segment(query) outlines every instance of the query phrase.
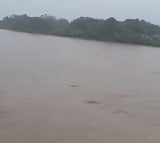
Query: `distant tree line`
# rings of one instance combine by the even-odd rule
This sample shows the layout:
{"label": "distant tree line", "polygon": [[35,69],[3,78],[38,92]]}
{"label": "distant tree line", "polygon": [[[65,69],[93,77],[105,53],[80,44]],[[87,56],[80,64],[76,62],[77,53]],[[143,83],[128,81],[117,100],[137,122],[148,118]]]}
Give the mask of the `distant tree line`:
{"label": "distant tree line", "polygon": [[8,17],[8,16],[4,18],[0,22],[0,28],[4,29],[8,29],[25,32],[36,33],[48,34],[60,36],[79,37],[79,38],[90,39],[106,41],[120,42],[147,45],[156,46],[160,47],[160,27],[157,25],[152,24],[143,20],[135,19],[128,19],[122,22],[117,20],[113,18],[109,18],[105,20],[86,17],[81,17],[70,22],[68,20],[64,19],[57,19],[53,16],[43,15],[39,17],[29,17],[29,16],[25,14],[23,15],[13,15]]}

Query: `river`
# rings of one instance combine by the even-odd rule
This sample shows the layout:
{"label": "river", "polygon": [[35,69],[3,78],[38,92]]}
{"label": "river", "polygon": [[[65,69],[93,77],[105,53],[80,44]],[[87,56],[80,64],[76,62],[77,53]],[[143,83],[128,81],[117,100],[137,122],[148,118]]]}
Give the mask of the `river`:
{"label": "river", "polygon": [[0,30],[0,142],[3,143],[160,143],[160,52],[160,48],[107,42],[102,42],[43,35],[22,33]]}

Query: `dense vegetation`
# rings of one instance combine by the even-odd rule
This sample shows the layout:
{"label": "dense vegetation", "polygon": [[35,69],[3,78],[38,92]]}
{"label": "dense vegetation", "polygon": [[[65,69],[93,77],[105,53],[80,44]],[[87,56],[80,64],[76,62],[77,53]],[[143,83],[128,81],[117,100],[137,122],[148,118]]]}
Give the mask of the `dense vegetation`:
{"label": "dense vegetation", "polygon": [[160,28],[158,25],[154,25],[143,20],[135,19],[128,19],[122,22],[118,21],[114,18],[110,18],[105,20],[96,19],[87,17],[81,17],[71,22],[65,19],[57,19],[53,16],[43,15],[39,17],[30,17],[25,14],[26,15],[13,15],[9,17],[8,16],[4,18],[0,22],[0,28],[26,32],[38,33],[47,34],[51,34],[60,36],[81,37],[79,38],[91,39],[107,41],[111,41],[128,43],[139,44],[145,45],[160,46]]}

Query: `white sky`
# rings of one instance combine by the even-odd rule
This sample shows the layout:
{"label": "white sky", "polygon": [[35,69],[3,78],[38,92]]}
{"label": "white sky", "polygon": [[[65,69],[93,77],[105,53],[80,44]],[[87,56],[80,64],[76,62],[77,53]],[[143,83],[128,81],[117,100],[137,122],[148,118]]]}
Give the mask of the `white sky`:
{"label": "white sky", "polygon": [[104,19],[110,17],[114,17],[119,20],[123,20],[127,18],[137,18],[144,19],[146,20],[160,25],[160,14],[159,10],[160,4],[160,0],[0,0],[0,19],[1,19],[5,16],[15,14],[27,14],[31,16],[38,16],[43,14],[47,14],[55,16],[59,18],[67,18],[68,20],[72,20],[81,16],[86,16],[98,18],[102,18]]}

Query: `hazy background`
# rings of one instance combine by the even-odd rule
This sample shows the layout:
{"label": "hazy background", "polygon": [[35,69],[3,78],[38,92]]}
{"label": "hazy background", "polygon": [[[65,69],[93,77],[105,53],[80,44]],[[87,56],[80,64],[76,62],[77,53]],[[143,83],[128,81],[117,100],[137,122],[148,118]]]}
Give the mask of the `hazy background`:
{"label": "hazy background", "polygon": [[67,18],[68,20],[72,20],[81,16],[86,16],[98,18],[103,18],[114,17],[118,19],[119,20],[123,20],[127,18],[137,18],[144,19],[153,23],[158,24],[160,25],[160,18],[159,9],[160,1],[158,0],[0,0],[0,19],[7,15],[16,14],[25,14],[25,13],[32,16],[38,16],[42,14],[46,14],[53,15],[59,18]]}

